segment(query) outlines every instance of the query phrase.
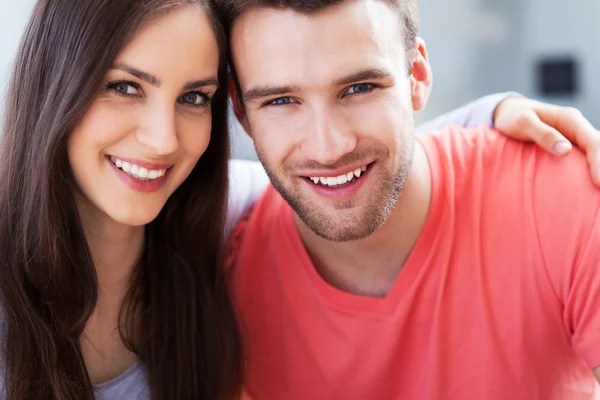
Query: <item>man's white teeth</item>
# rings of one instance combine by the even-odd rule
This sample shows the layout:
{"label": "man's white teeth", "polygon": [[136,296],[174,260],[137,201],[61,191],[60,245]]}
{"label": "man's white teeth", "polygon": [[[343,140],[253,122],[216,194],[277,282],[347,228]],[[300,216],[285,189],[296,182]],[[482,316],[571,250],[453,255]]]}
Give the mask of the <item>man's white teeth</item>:
{"label": "man's white teeth", "polygon": [[149,170],[143,167],[118,159],[114,157],[110,157],[111,161],[119,168],[133,177],[143,181],[155,180],[165,175],[167,169],[155,170]]}
{"label": "man's white teeth", "polygon": [[324,186],[337,186],[352,182],[356,179],[360,178],[363,172],[366,172],[368,167],[364,166],[357,169],[341,175],[336,177],[310,177],[310,180],[316,184],[320,184]]}

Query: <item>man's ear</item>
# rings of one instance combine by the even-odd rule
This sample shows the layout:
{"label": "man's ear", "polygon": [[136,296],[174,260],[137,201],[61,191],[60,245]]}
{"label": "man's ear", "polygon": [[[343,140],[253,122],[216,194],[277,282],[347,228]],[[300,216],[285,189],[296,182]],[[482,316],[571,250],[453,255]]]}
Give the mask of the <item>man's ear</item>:
{"label": "man's ear", "polygon": [[242,103],[238,94],[237,88],[231,76],[230,76],[228,80],[228,86],[230,97],[232,101],[234,113],[237,119],[243,128],[249,136],[252,136],[250,126],[248,120],[247,114],[244,106]]}
{"label": "man's ear", "polygon": [[413,56],[411,78],[410,76],[412,101],[414,111],[419,111],[423,109],[429,98],[431,91],[433,77],[431,68],[429,63],[427,51],[425,43],[422,38],[416,38],[415,41]]}

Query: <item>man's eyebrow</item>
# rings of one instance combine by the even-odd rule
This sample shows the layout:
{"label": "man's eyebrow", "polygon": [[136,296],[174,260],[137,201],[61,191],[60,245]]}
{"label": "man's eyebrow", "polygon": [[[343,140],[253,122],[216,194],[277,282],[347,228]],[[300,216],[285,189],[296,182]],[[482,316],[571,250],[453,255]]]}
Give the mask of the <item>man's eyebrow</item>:
{"label": "man's eyebrow", "polygon": [[250,89],[243,95],[243,99],[245,103],[253,102],[259,99],[271,96],[281,95],[287,93],[301,91],[297,86],[275,86],[265,85],[263,86],[255,86]]}
{"label": "man's eyebrow", "polygon": [[388,78],[392,76],[392,74],[386,70],[378,68],[372,68],[357,72],[334,81],[334,86],[345,85],[365,80],[382,79]]}
{"label": "man's eyebrow", "polygon": [[139,70],[133,67],[123,63],[117,63],[113,65],[113,69],[117,69],[123,71],[132,75],[140,79],[145,81],[153,86],[159,87],[161,83],[159,79],[152,75],[148,73]]}
{"label": "man's eyebrow", "polygon": [[188,91],[189,90],[207,86],[215,86],[219,89],[219,84],[217,78],[213,77],[211,78],[210,78],[194,81],[187,83],[184,87],[184,91]]}
{"label": "man's eyebrow", "polygon": [[[256,86],[250,89],[244,94],[243,99],[245,103],[252,102],[265,97],[280,95],[287,93],[301,91],[297,86],[275,86],[265,85],[263,86]],[[382,79],[391,77],[392,73],[380,68],[370,68],[347,76],[339,79],[333,83],[337,86],[370,79]]]}

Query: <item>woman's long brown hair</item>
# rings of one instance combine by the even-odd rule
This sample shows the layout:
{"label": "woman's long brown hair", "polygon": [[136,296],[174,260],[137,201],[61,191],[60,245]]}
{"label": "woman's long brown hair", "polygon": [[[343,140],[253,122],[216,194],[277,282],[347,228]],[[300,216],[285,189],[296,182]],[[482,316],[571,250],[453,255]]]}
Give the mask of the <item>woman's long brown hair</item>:
{"label": "woman's long brown hair", "polygon": [[240,343],[224,277],[223,231],[227,181],[228,143],[225,52],[226,46],[222,28],[208,0],[40,0],[36,5],[21,43],[10,82],[0,148],[0,276],[0,310],[4,396],[10,400],[50,399],[69,400],[93,399],[93,389],[86,370],[80,346],[80,337],[98,301],[98,285],[95,267],[83,231],[74,196],[74,179],[68,163],[67,142],[70,134],[94,100],[106,72],[119,52],[145,22],[176,7],[191,5],[201,7],[210,18],[221,50],[220,87],[212,102],[212,134],[209,146],[188,178],[170,198],[158,217],[147,226],[145,250],[121,309],[120,328],[121,336],[147,368],[153,399],[231,399],[239,395],[241,383]]}

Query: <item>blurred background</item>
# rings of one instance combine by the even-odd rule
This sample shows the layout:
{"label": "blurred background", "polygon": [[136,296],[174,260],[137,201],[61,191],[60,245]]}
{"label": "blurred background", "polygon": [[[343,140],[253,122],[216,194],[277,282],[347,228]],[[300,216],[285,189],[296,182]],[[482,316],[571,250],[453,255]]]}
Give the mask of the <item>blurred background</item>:
{"label": "blurred background", "polygon": [[[487,94],[504,91],[516,91],[529,97],[563,105],[571,105],[580,109],[595,126],[600,127],[600,116],[595,109],[600,102],[600,79],[594,78],[600,70],[600,24],[596,19],[600,14],[600,0],[450,0],[419,0],[421,16],[421,36],[426,40],[434,74],[433,94],[427,108],[418,114],[417,119],[421,122]],[[13,57],[29,14],[35,0],[0,0],[0,108],[1,112]],[[234,128],[234,155],[240,158],[255,158],[252,144],[233,122]]]}

